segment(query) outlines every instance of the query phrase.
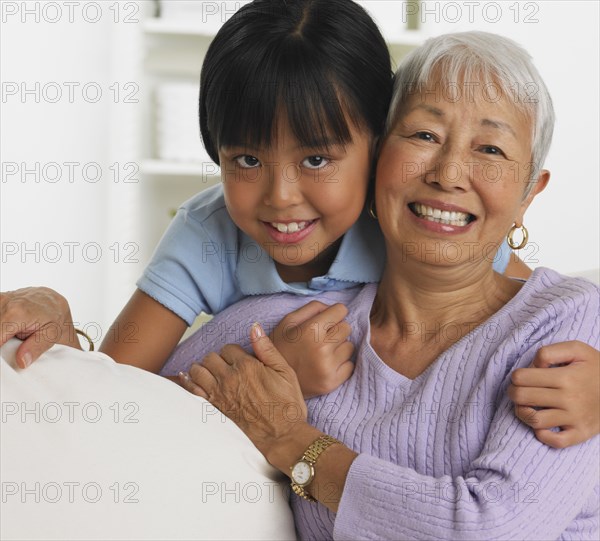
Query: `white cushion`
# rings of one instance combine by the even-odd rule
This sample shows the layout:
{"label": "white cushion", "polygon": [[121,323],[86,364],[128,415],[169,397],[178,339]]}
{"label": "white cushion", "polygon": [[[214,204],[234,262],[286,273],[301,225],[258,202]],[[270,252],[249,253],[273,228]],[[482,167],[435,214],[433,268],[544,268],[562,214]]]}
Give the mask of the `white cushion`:
{"label": "white cushion", "polygon": [[1,348],[1,399],[2,403],[1,448],[2,515],[0,537],[6,539],[106,540],[111,539],[296,539],[293,520],[287,499],[287,482],[282,474],[269,465],[261,454],[235,424],[223,416],[205,400],[190,394],[166,379],[132,367],[117,364],[104,354],[83,352],[57,345],[26,370],[17,368],[14,357],[19,341],[12,339]]}

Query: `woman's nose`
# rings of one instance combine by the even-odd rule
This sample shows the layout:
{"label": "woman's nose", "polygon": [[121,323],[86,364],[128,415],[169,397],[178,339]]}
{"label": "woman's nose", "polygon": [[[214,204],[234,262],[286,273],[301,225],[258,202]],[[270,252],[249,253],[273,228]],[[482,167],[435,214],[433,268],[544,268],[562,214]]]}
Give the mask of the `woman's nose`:
{"label": "woman's nose", "polygon": [[471,182],[472,164],[467,157],[460,150],[451,148],[442,148],[438,154],[436,159],[427,169],[425,176],[425,181],[430,184],[447,191],[466,191]]}
{"label": "woman's nose", "polygon": [[291,164],[287,165],[274,164],[269,167],[269,180],[267,189],[264,200],[266,205],[276,208],[281,209],[296,205],[302,200],[302,196],[300,182],[300,170]]}

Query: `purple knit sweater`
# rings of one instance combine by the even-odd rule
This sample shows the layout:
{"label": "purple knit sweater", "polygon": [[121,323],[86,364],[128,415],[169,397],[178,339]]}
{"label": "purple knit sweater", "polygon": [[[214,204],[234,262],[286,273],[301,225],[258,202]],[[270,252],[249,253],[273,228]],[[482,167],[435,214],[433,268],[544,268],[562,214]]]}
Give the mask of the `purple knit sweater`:
{"label": "purple knit sweater", "polygon": [[[369,314],[376,291],[375,285],[324,294],[317,299],[325,303],[344,302],[349,308],[348,320],[354,329],[351,339],[357,345],[356,368],[350,379],[332,393],[308,401],[309,423],[344,442],[359,454],[351,466],[337,515],[320,504],[312,504],[292,495],[291,503],[300,539],[599,539],[600,490],[599,485],[600,442],[598,437],[578,446],[556,451],[538,442],[531,429],[514,417],[512,404],[506,395],[512,369],[529,365],[540,346],[577,339],[599,348],[599,288],[585,280],[569,278],[540,267],[523,286],[520,292],[491,318],[454,344],[413,381],[386,366],[370,346]],[[219,314],[213,321],[179,346],[162,373],[174,374],[231,341],[249,347],[248,332],[253,321],[260,321],[268,330],[284,315],[308,301],[289,294],[248,298]]]}

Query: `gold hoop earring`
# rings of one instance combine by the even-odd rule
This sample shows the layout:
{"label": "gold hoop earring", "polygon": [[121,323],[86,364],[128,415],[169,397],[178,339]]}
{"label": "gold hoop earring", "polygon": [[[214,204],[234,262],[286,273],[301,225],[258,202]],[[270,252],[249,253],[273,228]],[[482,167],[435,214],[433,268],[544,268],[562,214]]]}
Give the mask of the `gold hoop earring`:
{"label": "gold hoop earring", "polygon": [[[514,224],[509,231],[507,235],[507,242],[511,249],[516,250],[522,249],[526,245],[528,241],[528,231],[524,225],[518,226]],[[517,244],[513,238],[516,231],[521,230],[522,240]]]}
{"label": "gold hoop earring", "polygon": [[372,198],[368,206],[368,212],[372,219],[373,218],[374,220],[378,220],[378,217],[375,211],[375,206],[374,208],[375,202]]}

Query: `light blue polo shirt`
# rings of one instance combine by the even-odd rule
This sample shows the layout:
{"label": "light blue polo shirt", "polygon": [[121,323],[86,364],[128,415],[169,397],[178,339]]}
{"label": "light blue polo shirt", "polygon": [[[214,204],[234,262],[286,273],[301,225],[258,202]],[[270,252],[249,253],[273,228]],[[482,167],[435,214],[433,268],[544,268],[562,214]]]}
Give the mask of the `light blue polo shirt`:
{"label": "light blue polo shirt", "polygon": [[[230,218],[225,206],[222,185],[218,184],[197,194],[181,206],[157,247],[149,264],[136,284],[138,288],[162,304],[191,325],[200,313],[216,314],[246,296],[285,292],[311,297],[325,291],[338,290],[379,281],[385,262],[385,248],[383,236],[376,221],[364,212],[344,236],[335,259],[326,275],[314,278],[305,284],[289,284],[282,281],[276,269],[273,259],[254,241],[239,229]],[[495,258],[494,269],[502,273],[508,264],[510,248],[504,243]]]}

